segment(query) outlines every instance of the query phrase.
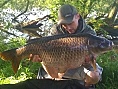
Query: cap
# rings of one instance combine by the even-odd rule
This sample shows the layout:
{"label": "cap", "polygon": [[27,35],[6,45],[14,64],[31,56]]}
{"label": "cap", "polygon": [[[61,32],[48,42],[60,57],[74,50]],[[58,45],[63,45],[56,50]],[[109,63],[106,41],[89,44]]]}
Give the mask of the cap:
{"label": "cap", "polygon": [[78,13],[75,7],[71,5],[67,4],[63,5],[62,5],[58,12],[58,21],[59,19],[58,24],[68,24],[72,22],[74,15]]}

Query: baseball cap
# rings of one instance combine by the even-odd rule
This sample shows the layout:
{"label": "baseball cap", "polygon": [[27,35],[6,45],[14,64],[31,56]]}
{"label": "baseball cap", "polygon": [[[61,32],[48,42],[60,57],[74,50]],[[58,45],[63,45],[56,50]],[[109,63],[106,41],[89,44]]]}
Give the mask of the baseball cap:
{"label": "baseball cap", "polygon": [[74,15],[78,13],[75,7],[71,5],[67,4],[63,5],[62,5],[58,12],[58,21],[59,19],[58,24],[68,24],[72,22]]}

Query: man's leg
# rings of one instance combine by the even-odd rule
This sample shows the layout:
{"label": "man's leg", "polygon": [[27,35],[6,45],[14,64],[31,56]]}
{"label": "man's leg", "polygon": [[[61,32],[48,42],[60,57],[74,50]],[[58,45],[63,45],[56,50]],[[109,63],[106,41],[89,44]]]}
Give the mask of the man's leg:
{"label": "man's leg", "polygon": [[19,83],[13,84],[6,84],[0,85],[0,89],[52,89],[48,87],[50,86],[51,88],[52,82],[51,78],[50,80],[46,79],[48,80],[43,79],[42,81],[42,79],[38,80],[39,79],[29,79],[27,80]]}
{"label": "man's leg", "polygon": [[78,84],[78,80],[59,80],[45,79],[28,79],[30,80],[26,80],[26,81],[15,84],[8,84],[0,85],[0,89],[85,89],[85,87],[79,83]]}

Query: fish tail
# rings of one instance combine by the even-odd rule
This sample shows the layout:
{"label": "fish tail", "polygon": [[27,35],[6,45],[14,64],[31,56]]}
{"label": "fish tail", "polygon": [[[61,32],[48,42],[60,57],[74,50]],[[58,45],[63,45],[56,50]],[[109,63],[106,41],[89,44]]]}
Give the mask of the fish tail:
{"label": "fish tail", "polygon": [[10,49],[12,50],[5,51],[0,53],[0,58],[6,61],[11,61],[12,63],[12,67],[14,72],[16,73],[18,69],[21,59],[22,56],[18,56],[16,52],[16,49]]}

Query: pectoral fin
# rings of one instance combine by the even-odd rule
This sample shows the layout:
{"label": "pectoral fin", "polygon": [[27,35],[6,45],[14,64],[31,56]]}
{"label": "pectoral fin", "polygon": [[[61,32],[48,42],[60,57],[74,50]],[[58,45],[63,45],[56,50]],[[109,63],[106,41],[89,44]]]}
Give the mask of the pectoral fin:
{"label": "pectoral fin", "polygon": [[94,70],[95,72],[97,68],[96,67],[96,57],[92,55],[91,60],[91,64]]}
{"label": "pectoral fin", "polygon": [[19,66],[21,60],[19,59],[21,58],[14,60],[10,61],[12,62],[12,66],[14,73],[17,73]]}

